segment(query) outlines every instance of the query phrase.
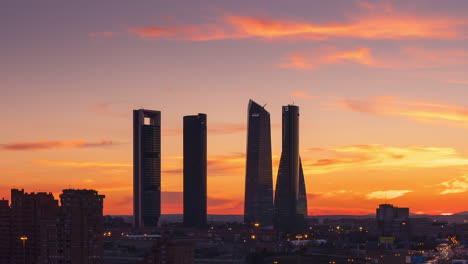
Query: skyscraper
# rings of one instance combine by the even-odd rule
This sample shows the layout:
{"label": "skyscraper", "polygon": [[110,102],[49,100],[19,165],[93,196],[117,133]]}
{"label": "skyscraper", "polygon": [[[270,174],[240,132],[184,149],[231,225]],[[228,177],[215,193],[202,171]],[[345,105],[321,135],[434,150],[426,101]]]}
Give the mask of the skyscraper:
{"label": "skyscraper", "polygon": [[160,111],[156,111],[140,109],[133,111],[133,132],[134,140],[133,144],[134,178],[134,225],[136,228],[157,226],[159,220],[161,209],[161,115]]}
{"label": "skyscraper", "polygon": [[302,167],[302,163],[299,154],[299,107],[294,105],[290,105],[282,107],[282,151],[276,184],[275,199],[275,228],[291,231],[302,226],[307,215],[307,201],[304,176]]}
{"label": "skyscraper", "polygon": [[272,177],[272,164],[271,141],[270,114],[263,107],[251,100],[250,99],[248,107],[247,149],[246,164],[245,198],[244,213],[244,223],[258,223],[263,226],[268,226],[273,224],[273,200]]}
{"label": "skyscraper", "polygon": [[199,115],[187,116],[184,117],[184,126],[183,147],[184,165],[183,169],[184,173],[184,190],[183,194],[184,208],[184,225],[192,227],[203,227],[207,221],[207,122],[206,114],[197,114]]}

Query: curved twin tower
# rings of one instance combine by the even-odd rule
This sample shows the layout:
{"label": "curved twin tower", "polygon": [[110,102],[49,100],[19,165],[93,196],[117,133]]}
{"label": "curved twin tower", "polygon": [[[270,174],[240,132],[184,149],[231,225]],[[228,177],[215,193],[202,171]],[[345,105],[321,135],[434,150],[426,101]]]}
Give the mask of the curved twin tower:
{"label": "curved twin tower", "polygon": [[244,223],[257,223],[263,226],[270,226],[274,224],[275,228],[286,231],[292,231],[303,227],[307,213],[307,201],[305,183],[301,160],[299,154],[299,107],[294,105],[282,106],[282,152],[279,167],[274,200],[273,199],[271,133],[270,114],[260,105],[250,100],[248,108],[248,123],[247,146],[246,173]]}

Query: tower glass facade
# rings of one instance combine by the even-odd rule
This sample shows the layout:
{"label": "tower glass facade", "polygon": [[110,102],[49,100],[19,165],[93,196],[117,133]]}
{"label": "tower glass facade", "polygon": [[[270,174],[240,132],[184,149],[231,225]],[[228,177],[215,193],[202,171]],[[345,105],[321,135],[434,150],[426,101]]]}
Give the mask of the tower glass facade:
{"label": "tower glass facade", "polygon": [[289,105],[282,108],[282,151],[276,185],[275,198],[275,227],[282,230],[291,231],[295,229],[301,228],[307,215],[307,201],[304,176],[302,168],[302,163],[299,154],[299,107],[294,105]]}
{"label": "tower glass facade", "polygon": [[270,226],[273,222],[273,201],[272,178],[272,164],[271,141],[270,114],[263,107],[251,100],[248,107],[248,121],[247,144],[246,171],[245,194],[244,217],[244,222],[249,224],[258,223],[263,226]]}
{"label": "tower glass facade", "polygon": [[202,227],[206,225],[207,217],[207,117],[205,113],[192,116],[184,116],[183,154],[184,158],[184,191],[183,195],[184,199],[184,225],[191,227]]}
{"label": "tower glass facade", "polygon": [[157,226],[159,220],[161,209],[161,192],[160,188],[161,184],[161,115],[160,111],[156,111],[142,109],[133,111],[133,130],[134,140],[133,145],[134,149],[133,153],[134,167],[134,225],[136,228]]}

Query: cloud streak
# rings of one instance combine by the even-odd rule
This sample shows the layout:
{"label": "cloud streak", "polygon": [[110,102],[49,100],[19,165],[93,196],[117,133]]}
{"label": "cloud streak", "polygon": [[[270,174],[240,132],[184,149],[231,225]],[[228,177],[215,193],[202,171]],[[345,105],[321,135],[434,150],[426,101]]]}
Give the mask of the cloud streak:
{"label": "cloud streak", "polygon": [[[225,123],[208,123],[207,130],[208,128],[208,134],[211,135],[222,135],[238,133],[242,132],[246,132],[247,128],[245,124]],[[163,129],[163,134],[166,136],[171,136],[182,135],[183,133],[183,129],[181,128],[166,128],[168,129]]]}
{"label": "cloud streak", "polygon": [[368,194],[366,196],[367,199],[394,199],[402,196],[413,191],[409,190],[385,190],[383,191],[375,191]]}
{"label": "cloud streak", "polygon": [[93,142],[81,140],[54,141],[45,141],[23,142],[17,142],[5,144],[0,145],[0,149],[11,151],[40,151],[56,149],[63,148],[84,148],[103,147],[107,147],[115,144],[111,141],[106,139],[102,139],[96,142]]}
{"label": "cloud streak", "polygon": [[308,93],[307,91],[301,90],[296,90],[298,91],[293,91],[290,95],[290,96],[301,99],[312,99],[317,98],[317,96],[313,96]]}
{"label": "cloud streak", "polygon": [[391,69],[420,69],[451,66],[456,66],[468,64],[468,52],[463,50],[451,49],[446,50],[415,47],[406,47],[383,53],[379,53],[368,47],[359,47],[346,49],[329,46],[323,46],[307,50],[292,52],[286,55],[281,63],[276,66],[280,68],[287,68],[299,70],[307,70],[316,69],[323,66],[328,65],[352,63],[374,68]]}
{"label": "cloud streak", "polygon": [[335,106],[345,109],[357,112],[369,114],[394,117],[413,120],[421,123],[438,124],[443,124],[468,129],[468,108],[460,106],[435,103],[425,101],[407,100],[391,96],[387,96],[383,97],[375,97],[361,100],[355,99],[344,99],[332,104]]}
{"label": "cloud streak", "polygon": [[354,62],[367,65],[375,65],[375,61],[371,54],[369,48],[363,47],[353,50],[338,50],[333,47],[324,47],[320,48],[315,48],[309,51],[295,53],[289,54],[286,58],[284,63],[276,65],[281,68],[288,68],[304,70],[305,69],[315,69],[319,67],[319,65],[330,64],[342,63],[349,62]]}
{"label": "cloud streak", "polygon": [[129,168],[133,166],[131,163],[116,162],[96,161],[77,161],[55,160],[36,160],[37,163],[49,166],[71,167],[74,168]]}
{"label": "cloud streak", "polygon": [[205,41],[227,39],[243,39],[248,38],[271,39],[291,39],[321,40],[335,38],[380,39],[426,38],[449,39],[465,38],[462,28],[467,24],[465,20],[447,16],[441,16],[437,17],[404,12],[387,5],[369,3],[365,5],[357,5],[362,9],[363,13],[348,15],[346,20],[323,23],[318,23],[289,19],[279,19],[267,17],[245,16],[234,14],[223,14],[216,22],[207,24],[187,24],[155,25],[130,27],[127,31],[142,38],[150,38],[187,41]]}
{"label": "cloud streak", "polygon": [[468,166],[468,157],[464,157],[452,148],[420,146],[393,147],[376,144],[369,144],[365,145],[355,145],[323,149],[311,149],[307,150],[319,158],[314,160],[308,159],[303,159],[303,165],[306,174],[320,174],[338,171],[368,168],[383,168],[387,169],[416,168],[438,168],[458,166]]}
{"label": "cloud streak", "polygon": [[444,190],[439,193],[443,195],[448,194],[453,194],[467,192],[468,190],[468,175],[463,175],[465,176],[458,177],[441,183],[440,185],[445,188]]}

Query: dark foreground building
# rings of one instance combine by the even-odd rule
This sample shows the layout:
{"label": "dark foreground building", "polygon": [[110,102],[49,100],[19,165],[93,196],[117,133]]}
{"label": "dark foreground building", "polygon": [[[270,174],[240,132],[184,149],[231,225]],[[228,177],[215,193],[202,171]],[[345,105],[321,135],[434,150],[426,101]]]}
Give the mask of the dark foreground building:
{"label": "dark foreground building", "polygon": [[299,107],[294,105],[289,105],[282,108],[282,151],[277,179],[275,195],[275,227],[282,230],[289,231],[302,228],[305,223],[305,218],[307,215],[307,201],[305,183],[301,160],[299,154]]}
{"label": "dark foreground building", "polygon": [[207,219],[207,119],[206,114],[197,114],[199,115],[187,116],[184,117],[184,126],[183,147],[184,165],[183,169],[184,175],[183,197],[184,207],[184,213],[183,217],[184,225],[190,227],[202,227],[206,225]]}
{"label": "dark foreground building", "polygon": [[273,222],[274,211],[273,206],[272,170],[271,135],[270,114],[261,106],[250,99],[248,107],[247,149],[246,164],[245,194],[244,217],[244,222],[250,224],[257,223],[263,226],[271,226]]}
{"label": "dark foreground building", "polygon": [[167,238],[162,237],[156,240],[153,246],[150,251],[146,256],[145,260],[139,262],[136,264],[153,264],[157,263],[176,264],[191,264],[195,263],[195,241],[174,240]]}
{"label": "dark foreground building", "polygon": [[25,263],[29,264],[38,263],[56,264],[60,263],[77,264],[98,264],[103,263],[103,195],[98,195],[96,191],[90,190],[64,190],[61,196],[61,207],[51,193],[26,193],[22,190],[11,189],[11,207],[6,200],[0,200],[0,230],[1,234],[0,251],[0,264]]}
{"label": "dark foreground building", "polygon": [[49,257],[57,255],[59,243],[58,239],[59,219],[59,208],[58,201],[54,199],[52,193],[38,192],[40,193],[25,193],[24,190],[12,189],[11,192],[11,250],[10,258],[13,263],[48,263]]}
{"label": "dark foreground building", "polygon": [[133,135],[134,139],[133,146],[134,188],[134,225],[136,228],[147,227],[155,227],[158,223],[161,211],[161,192],[160,188],[161,184],[161,113],[157,111],[141,109],[133,111]]}
{"label": "dark foreground building", "polygon": [[409,226],[409,208],[402,208],[396,207],[390,204],[380,204],[376,211],[376,218],[377,222],[378,232],[381,237],[395,237],[403,239],[407,238]]}
{"label": "dark foreground building", "polygon": [[63,263],[76,264],[94,264],[103,263],[103,235],[104,231],[103,204],[104,195],[99,195],[97,191],[91,190],[81,190],[67,189],[60,195],[61,205],[61,223],[63,229],[59,237],[61,250],[59,252],[63,252]]}
{"label": "dark foreground building", "polygon": [[2,236],[0,240],[0,264],[10,264],[12,260],[7,257],[10,255],[11,249],[11,209],[9,205],[8,200],[2,199],[0,202],[0,233]]}

